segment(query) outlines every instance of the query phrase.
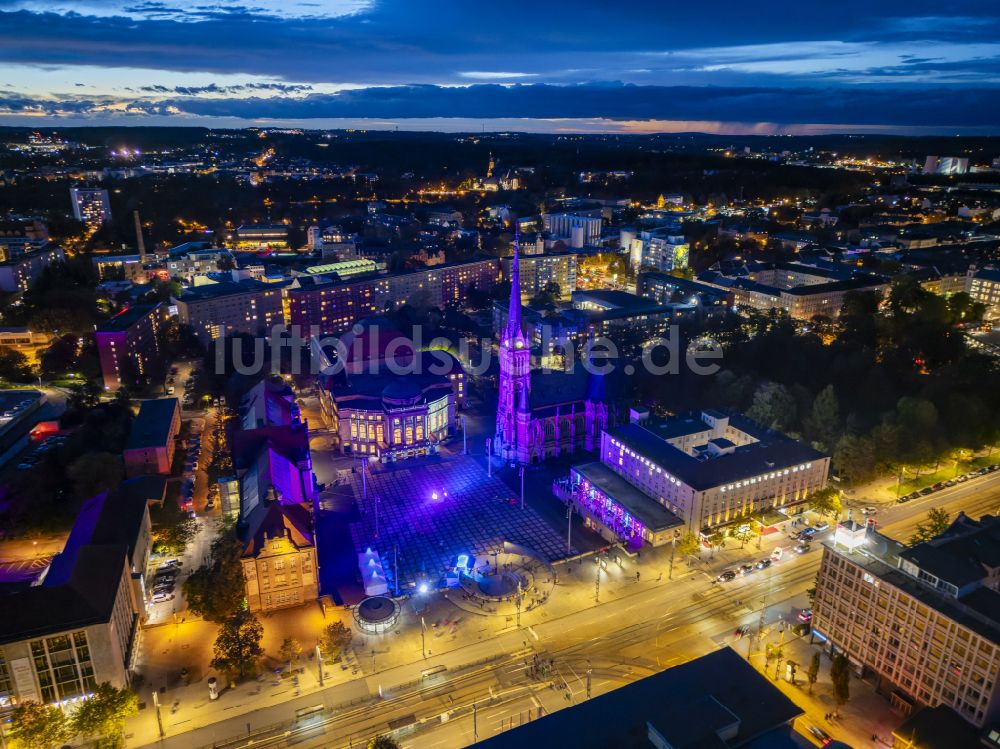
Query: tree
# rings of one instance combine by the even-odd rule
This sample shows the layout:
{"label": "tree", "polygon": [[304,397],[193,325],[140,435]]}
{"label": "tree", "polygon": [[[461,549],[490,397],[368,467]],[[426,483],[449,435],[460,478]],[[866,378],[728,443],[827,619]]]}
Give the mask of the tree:
{"label": "tree", "polygon": [[819,652],[814,652],[809,666],[806,673],[807,680],[809,684],[809,693],[812,694],[813,688],[818,678],[821,657]]}
{"label": "tree", "polygon": [[827,386],[817,394],[813,402],[811,410],[805,424],[808,435],[814,441],[818,443],[825,449],[831,448],[835,443],[840,421],[839,403],[832,384]]}
{"label": "tree", "polygon": [[848,702],[850,697],[850,666],[847,657],[842,653],[837,653],[834,657],[831,665],[830,674],[833,687],[833,694],[839,708]]}
{"label": "tree", "polygon": [[86,499],[115,488],[121,483],[123,470],[121,457],[107,452],[89,452],[82,455],[67,466],[67,476],[71,479],[77,498]]}
{"label": "tree", "polygon": [[139,700],[135,693],[128,689],[118,689],[106,681],[98,686],[91,697],[79,704],[71,720],[73,731],[86,737],[98,737],[97,745],[102,749],[118,749],[124,745],[124,730],[126,720],[138,713]]}
{"label": "tree", "polygon": [[263,635],[263,627],[259,621],[249,610],[243,609],[222,623],[214,645],[214,658],[211,663],[213,668],[231,674],[238,673],[240,680],[244,678],[249,667],[253,666],[263,654],[261,643]]}
{"label": "tree", "polygon": [[0,346],[0,379],[15,382],[26,382],[32,380],[33,374],[28,359],[23,353],[14,349],[4,346]]}
{"label": "tree", "polygon": [[747,414],[752,419],[769,428],[781,431],[787,431],[795,421],[796,413],[796,403],[795,399],[785,386],[775,382],[767,382],[760,385],[754,394],[753,402]]}
{"label": "tree", "polygon": [[208,563],[195,570],[184,583],[184,591],[189,610],[209,621],[221,623],[230,619],[243,608],[245,597],[245,579],[241,562],[243,546],[239,540],[229,532],[225,532],[213,541]]}
{"label": "tree", "polygon": [[100,401],[100,396],[103,390],[100,384],[92,381],[86,381],[78,385],[72,386],[69,398],[69,406],[75,410],[82,411],[88,411],[96,407]]}
{"label": "tree", "polygon": [[842,506],[839,491],[831,487],[828,487],[815,491],[807,497],[807,503],[812,510],[822,515],[837,517],[842,510]]}
{"label": "tree", "polygon": [[720,529],[712,532],[709,537],[709,541],[710,547],[713,552],[716,550],[720,550],[724,548],[726,536],[725,532]]}
{"label": "tree", "polygon": [[295,638],[287,637],[282,642],[279,652],[280,657],[290,665],[297,661],[303,651],[300,643]]}
{"label": "tree", "polygon": [[400,745],[396,740],[389,736],[384,735],[380,735],[373,738],[367,745],[367,749],[400,749]]}
{"label": "tree", "polygon": [[940,508],[932,508],[928,511],[926,522],[918,524],[914,533],[909,542],[911,546],[936,538],[948,528],[950,524],[950,513]]}
{"label": "tree", "polygon": [[10,735],[13,746],[28,749],[53,749],[63,744],[71,738],[72,733],[64,713],[58,707],[27,701],[16,706],[12,712]]}
{"label": "tree", "polygon": [[340,621],[336,621],[327,626],[322,632],[320,640],[320,647],[323,657],[328,661],[332,662],[340,659],[344,649],[350,644],[352,637],[352,631],[348,628]]}
{"label": "tree", "polygon": [[688,532],[681,537],[677,542],[676,549],[682,558],[700,553],[701,544],[696,535],[690,532]]}

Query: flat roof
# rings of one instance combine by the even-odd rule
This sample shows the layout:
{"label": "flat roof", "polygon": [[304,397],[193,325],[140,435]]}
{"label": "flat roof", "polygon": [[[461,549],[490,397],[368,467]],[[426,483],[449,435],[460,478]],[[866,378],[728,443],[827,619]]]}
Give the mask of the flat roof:
{"label": "flat roof", "polygon": [[97,330],[98,333],[120,332],[126,330],[158,307],[159,303],[147,305],[139,305],[130,307],[109,320],[100,325]]}
{"label": "flat roof", "polygon": [[179,407],[177,398],[164,398],[160,399],[141,401],[139,413],[133,421],[127,446],[127,450],[164,446],[170,437],[170,428],[173,416]]}
{"label": "flat roof", "polygon": [[616,473],[600,462],[592,462],[584,464],[576,465],[571,468],[605,494],[619,504],[651,531],[665,530],[683,525],[683,521],[667,508],[632,485]]}
{"label": "flat roof", "polygon": [[[663,725],[666,706],[690,705],[692,714],[703,717],[709,715],[709,698],[737,720],[736,733],[724,746],[747,746],[757,739],[787,726],[804,712],[731,648],[724,648],[526,723],[480,742],[482,749],[495,749],[549,746],[571,746],[577,749],[606,749],[610,747],[637,747],[649,745],[647,723],[652,723],[673,744],[683,749],[719,745],[699,743],[718,736],[698,731],[696,726]],[[710,715],[716,719],[721,711],[716,708]],[[713,723],[703,726],[711,731]]]}
{"label": "flat roof", "polygon": [[[695,490],[705,490],[760,474],[822,459],[827,456],[808,445],[779,434],[754,433],[760,441],[738,447],[731,453],[706,459],[699,459],[670,444],[657,434],[638,424],[627,424],[608,431],[608,435],[647,458]],[[737,422],[736,427],[742,429],[742,425]]]}

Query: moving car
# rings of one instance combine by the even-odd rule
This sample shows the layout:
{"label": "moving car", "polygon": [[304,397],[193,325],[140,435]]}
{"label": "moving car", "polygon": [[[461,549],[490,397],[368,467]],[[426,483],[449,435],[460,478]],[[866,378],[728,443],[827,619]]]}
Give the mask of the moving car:
{"label": "moving car", "polygon": [[798,618],[802,623],[807,623],[811,622],[813,614],[811,609],[807,609],[802,611],[798,614]]}
{"label": "moving car", "polygon": [[745,564],[740,567],[740,573],[745,576],[750,574],[755,571],[755,567],[751,564]]}
{"label": "moving car", "polygon": [[736,573],[732,570],[727,570],[722,572],[717,579],[720,582],[727,582],[732,580],[736,577]]}
{"label": "moving car", "polygon": [[811,547],[809,543],[804,542],[799,544],[799,545],[795,547],[795,551],[799,554],[803,554],[809,551]]}
{"label": "moving car", "polygon": [[760,570],[767,569],[773,564],[770,558],[760,560],[756,564],[756,568]]}

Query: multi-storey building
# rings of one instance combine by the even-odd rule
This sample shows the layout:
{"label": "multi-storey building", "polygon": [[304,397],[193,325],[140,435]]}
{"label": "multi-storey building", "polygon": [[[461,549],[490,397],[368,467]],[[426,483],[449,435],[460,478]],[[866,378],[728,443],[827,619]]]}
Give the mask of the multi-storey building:
{"label": "multi-storey building", "polygon": [[269,249],[282,249],[288,247],[288,227],[284,225],[242,225],[237,228],[237,235],[235,246],[240,249],[256,250]]}
{"label": "multi-storey building", "polygon": [[648,298],[660,304],[665,304],[672,301],[696,299],[701,309],[708,314],[725,314],[732,309],[734,302],[734,294],[729,290],[659,272],[640,273],[637,282],[637,294]]}
{"label": "multi-storey building", "polygon": [[920,706],[949,706],[975,727],[997,721],[1000,709],[1000,520],[990,515],[976,522],[961,513],[947,530],[934,539],[907,548],[870,527],[849,520],[838,525],[832,542],[825,545],[816,587],[813,628],[833,652],[843,652],[862,675],[875,677],[896,708],[906,712]]}
{"label": "multi-storey building", "polygon": [[555,237],[567,240],[571,247],[580,249],[587,245],[597,244],[600,240],[603,223],[602,209],[596,209],[542,214],[543,223],[545,230]]}
{"label": "multi-storey building", "polygon": [[48,243],[48,227],[40,221],[30,221],[8,222],[0,223],[0,262],[19,257],[29,252],[40,249]]}
{"label": "multi-storey building", "polygon": [[70,188],[70,194],[74,218],[85,223],[90,227],[95,228],[112,219],[109,195],[106,189],[100,188],[75,188]]}
{"label": "multi-storey building", "polygon": [[634,231],[623,230],[620,241],[623,250],[628,250],[630,263],[634,269],[645,268],[665,272],[688,267],[689,246],[682,232],[681,227],[677,225],[640,232],[637,236]]}
{"label": "multi-storey building", "polygon": [[803,502],[809,494],[824,487],[827,483],[830,458],[806,444],[767,430],[744,417],[705,410],[700,415],[682,416],[664,420],[650,419],[646,413],[634,411],[630,423],[603,432],[600,447],[600,461],[682,519],[690,531],[703,534],[713,527],[736,521],[754,512],[792,507]]}
{"label": "multi-storey building", "polygon": [[995,319],[1000,318],[1000,269],[986,268],[974,272],[970,272],[966,280],[966,290],[974,301],[984,304],[986,308],[984,316],[988,319]]}
{"label": "multi-storey building", "polygon": [[161,333],[169,318],[169,307],[164,303],[132,307],[99,326],[95,332],[96,343],[105,389],[114,390],[124,385],[137,385],[158,374],[164,360],[162,348]]}
{"label": "multi-storey building", "polygon": [[144,475],[160,474],[165,475],[171,472],[175,448],[175,439],[179,432],[181,420],[179,403],[176,397],[141,401],[139,412],[133,421],[128,442],[123,453],[126,473],[129,477]]}
{"label": "multi-storey building", "polygon": [[498,281],[498,261],[491,259],[479,259],[460,263],[448,264],[404,273],[338,280],[299,277],[287,291],[290,325],[299,327],[303,336],[324,333],[337,333],[348,329],[357,321],[418,297],[425,303],[436,306],[461,304],[472,287],[485,292],[492,291]]}
{"label": "multi-storey building", "polygon": [[793,318],[807,321],[817,316],[835,319],[839,317],[848,293],[870,292],[880,295],[888,288],[888,281],[880,276],[855,272],[847,269],[826,269],[794,263],[756,264],[749,268],[741,268],[739,273],[724,273],[717,271],[708,271],[697,276],[699,281],[732,292],[736,308],[751,308],[766,312],[773,310],[783,310]]}
{"label": "multi-storey building", "polygon": [[45,247],[45,248],[13,257],[0,263],[0,291],[17,293],[26,291],[42,273],[46,268],[56,263],[62,262],[64,258],[63,249],[56,247]]}
{"label": "multi-storey building", "polygon": [[[522,303],[527,303],[539,293],[545,291],[548,284],[553,283],[559,287],[559,299],[569,300],[577,285],[577,276],[578,256],[573,252],[554,252],[524,256],[519,256],[519,263],[521,298]],[[503,258],[502,263],[503,278],[511,280],[512,272],[513,258]]]}
{"label": "multi-storey building", "polygon": [[240,525],[238,529],[244,548],[241,561],[244,573],[247,603],[250,611],[269,611],[302,605],[318,598],[318,568],[311,510],[309,504],[284,504],[276,502],[266,502],[256,507]]}
{"label": "multi-storey building", "polygon": [[284,323],[283,285],[279,284],[270,284],[252,280],[215,283],[186,289],[180,297],[173,300],[177,307],[180,322],[190,326],[200,342],[206,346],[219,337],[239,333],[254,335],[267,335],[275,325]]}

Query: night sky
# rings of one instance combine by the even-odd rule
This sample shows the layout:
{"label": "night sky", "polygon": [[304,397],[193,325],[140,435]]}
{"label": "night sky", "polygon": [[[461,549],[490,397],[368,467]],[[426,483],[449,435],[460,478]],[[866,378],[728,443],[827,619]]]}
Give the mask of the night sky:
{"label": "night sky", "polygon": [[836,2],[634,0],[630,3],[536,0],[344,0],[215,2],[119,0],[0,0],[0,125],[169,124],[245,125],[268,121],[321,127],[369,117],[375,126],[426,127],[438,117],[458,118],[448,129],[470,128],[470,122],[528,130],[776,132],[873,131],[967,133],[1000,133],[1000,3],[977,0],[843,0]]}

